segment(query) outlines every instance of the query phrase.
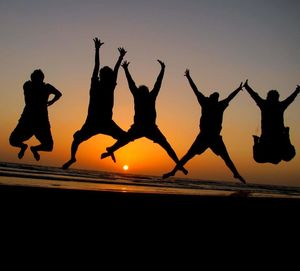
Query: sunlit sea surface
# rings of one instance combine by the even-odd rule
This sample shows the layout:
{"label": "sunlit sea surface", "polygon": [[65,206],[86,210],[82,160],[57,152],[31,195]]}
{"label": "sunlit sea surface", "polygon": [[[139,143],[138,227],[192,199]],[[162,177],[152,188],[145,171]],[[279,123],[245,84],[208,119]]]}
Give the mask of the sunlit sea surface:
{"label": "sunlit sea surface", "polygon": [[25,164],[0,162],[0,190],[2,185],[24,186],[69,189],[116,192],[133,193],[175,194],[182,195],[234,196],[257,197],[300,198],[300,187],[294,187],[273,185],[257,184],[250,184],[244,185],[235,180],[231,182],[202,180],[198,179],[180,178],[175,177],[167,179],[162,179],[158,176],[140,175],[125,173],[119,173],[78,169],[73,169],[63,170],[57,167],[53,167]]}

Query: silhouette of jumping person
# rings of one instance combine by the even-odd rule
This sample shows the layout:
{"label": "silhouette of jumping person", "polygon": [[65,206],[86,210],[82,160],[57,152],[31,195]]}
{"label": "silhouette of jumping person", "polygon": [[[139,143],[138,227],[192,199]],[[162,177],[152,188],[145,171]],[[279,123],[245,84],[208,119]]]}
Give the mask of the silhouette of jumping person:
{"label": "silhouette of jumping person", "polygon": [[200,132],[196,139],[188,151],[177,164],[173,170],[163,175],[163,178],[167,178],[171,176],[174,176],[178,169],[183,166],[191,159],[196,155],[202,154],[206,149],[210,148],[215,154],[219,156],[223,159],[227,166],[232,172],[235,178],[239,179],[242,183],[246,183],[245,181],[238,172],[230,158],[224,143],[220,134],[222,127],[223,114],[229,103],[238,93],[242,88],[242,82],[239,87],[230,94],[226,99],[219,101],[219,93],[217,92],[212,93],[209,97],[204,96],[197,88],[192,79],[188,68],[185,73],[191,87],[195,94],[202,109],[202,113],[200,121]]}
{"label": "silhouette of jumping person", "polygon": [[[133,79],[132,78],[128,68],[129,62],[125,61],[123,62],[122,66],[124,69],[128,83],[129,88],[133,96],[134,100],[134,110],[135,108],[134,122],[130,129],[127,131],[126,136],[121,138],[112,146],[107,148],[107,152],[101,155],[101,159],[111,155],[117,150],[130,142],[142,137],[145,137],[151,140],[155,143],[157,143],[167,152],[171,159],[177,163],[179,160],[175,152],[169,143],[156,124],[156,110],[155,105],[157,96],[160,90],[164,74],[165,69],[165,65],[162,61],[158,60],[161,67],[161,69],[153,88],[150,92],[148,87],[144,85],[137,87]],[[181,167],[180,171],[181,169],[186,175],[188,171]]]}
{"label": "silhouette of jumping person", "polygon": [[[33,154],[34,158],[38,161],[40,160],[40,156],[39,151],[45,151],[49,152],[53,150],[53,139],[51,133],[51,129],[48,114],[48,107],[57,101],[62,96],[61,92],[50,84],[44,82],[44,73],[39,69],[35,69],[31,75],[31,80],[24,83],[23,87],[25,102],[25,106],[16,128],[13,131],[10,136],[9,141],[12,146],[20,148],[18,155],[18,159],[22,159],[28,146],[28,145],[23,142],[34,136],[39,140],[41,144],[35,146],[31,146],[30,150]],[[54,95],[53,99],[49,100],[49,95]]]}
{"label": "silhouette of jumping person", "polygon": [[282,101],[279,101],[279,93],[275,90],[270,90],[267,95],[267,99],[262,99],[249,85],[246,79],[244,86],[246,90],[257,104],[261,111],[261,135],[260,137],[253,135],[254,140],[253,155],[254,160],[259,163],[265,163],[269,162],[277,165],[281,160],[290,161],[295,156],[296,152],[294,146],[290,143],[289,128],[284,126],[284,112],[288,106],[292,103],[300,91],[300,86],[297,85],[296,89],[289,97]]}
{"label": "silhouette of jumping person", "polygon": [[100,69],[100,58],[99,54],[100,48],[104,43],[97,38],[94,39],[95,51],[95,62],[91,80],[90,93],[90,98],[87,117],[85,122],[80,130],[74,133],[73,137],[74,139],[71,146],[71,159],[61,167],[65,169],[69,168],[72,164],[76,162],[76,153],[81,143],[98,134],[103,134],[111,136],[116,139],[118,139],[126,133],[112,120],[114,101],[114,92],[117,82],[118,72],[123,58],[126,53],[125,49],[122,47],[118,47],[119,55],[113,71],[109,66],[105,66]]}

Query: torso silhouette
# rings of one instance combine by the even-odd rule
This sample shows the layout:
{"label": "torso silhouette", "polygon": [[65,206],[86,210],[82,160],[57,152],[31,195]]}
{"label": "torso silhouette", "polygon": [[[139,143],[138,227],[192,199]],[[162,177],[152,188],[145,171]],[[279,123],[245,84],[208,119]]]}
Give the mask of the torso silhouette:
{"label": "torso silhouette", "polygon": [[88,115],[87,120],[90,121],[99,123],[100,122],[112,119],[113,114],[114,98],[114,91],[116,84],[116,80],[103,81],[98,79],[99,78],[92,78],[90,93],[90,99],[88,111]]}
{"label": "torso silhouette", "polygon": [[25,107],[23,112],[21,116],[21,119],[29,124],[34,125],[44,125],[49,124],[47,104],[48,103],[49,95],[51,94],[53,86],[49,84],[41,83],[33,83],[32,81],[28,81],[23,85],[25,100]]}
{"label": "torso silhouette", "polygon": [[219,135],[222,129],[222,127],[223,115],[224,111],[228,105],[228,103],[224,101],[210,101],[210,99],[206,97],[205,96],[205,100],[202,100],[200,104],[201,104],[202,110],[200,121],[200,129],[201,133],[204,133],[212,136],[215,135]]}
{"label": "torso silhouette", "polygon": [[150,125],[155,125],[156,119],[156,113],[155,106],[156,96],[152,95],[151,96],[151,92],[146,94],[144,93],[139,93],[141,92],[137,89],[134,95],[134,109],[135,107],[134,123],[140,126],[144,126],[146,127]]}
{"label": "torso silhouette", "polygon": [[267,100],[262,100],[258,102],[257,103],[257,104],[261,110],[261,128],[262,136],[265,136],[270,137],[282,134],[284,131],[284,112],[286,108],[286,107],[285,103],[277,101],[273,102],[271,102]]}

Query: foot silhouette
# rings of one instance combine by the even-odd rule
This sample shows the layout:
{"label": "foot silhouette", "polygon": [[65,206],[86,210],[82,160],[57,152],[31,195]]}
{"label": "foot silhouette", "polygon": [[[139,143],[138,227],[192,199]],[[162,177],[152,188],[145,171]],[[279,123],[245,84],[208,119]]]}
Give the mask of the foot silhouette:
{"label": "foot silhouette", "polygon": [[19,153],[18,154],[18,158],[21,159],[22,159],[24,155],[26,150],[28,147],[28,145],[24,145],[21,149]]}
{"label": "foot silhouette", "polygon": [[109,156],[110,156],[115,163],[116,163],[116,159],[113,152],[112,153],[106,152],[101,154],[101,159],[103,159]]}
{"label": "foot silhouette", "polygon": [[188,170],[187,170],[183,167],[179,168],[180,172],[181,170],[186,176],[188,174]]}
{"label": "foot silhouette", "polygon": [[37,162],[38,161],[40,160],[40,156],[38,152],[36,151],[35,147],[31,147],[30,149],[33,154],[33,155]]}
{"label": "foot silhouette", "polygon": [[234,175],[234,178],[236,178],[240,180],[243,184],[246,184],[246,182],[244,178],[239,175]]}
{"label": "foot silhouette", "polygon": [[165,179],[175,175],[176,174],[172,171],[170,172],[169,172],[165,174],[163,174],[162,178]]}
{"label": "foot silhouette", "polygon": [[76,162],[76,159],[70,159],[69,161],[65,163],[62,167],[62,169],[68,169],[72,164]]}

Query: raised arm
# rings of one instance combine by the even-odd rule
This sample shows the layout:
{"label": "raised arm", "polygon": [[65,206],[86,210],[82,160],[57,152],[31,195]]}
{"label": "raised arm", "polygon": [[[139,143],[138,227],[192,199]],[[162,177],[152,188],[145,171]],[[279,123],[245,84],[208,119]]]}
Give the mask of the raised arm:
{"label": "raised arm", "polygon": [[124,69],[128,84],[130,90],[133,95],[136,93],[137,89],[136,85],[131,76],[129,72],[128,67],[130,63],[128,61],[124,61],[122,65],[123,69]]}
{"label": "raised arm", "polygon": [[248,84],[248,79],[247,79],[244,84],[243,86],[253,99],[257,104],[260,104],[263,100]]}
{"label": "raised arm", "polygon": [[300,87],[298,84],[294,92],[288,97],[283,101],[282,102],[282,103],[286,109],[292,102],[293,102],[296,97],[300,92]]}
{"label": "raised arm", "polygon": [[223,100],[224,102],[229,103],[238,93],[238,92],[242,90],[243,86],[243,82],[242,81],[238,88],[231,93],[227,98]]}
{"label": "raised arm", "polygon": [[54,95],[53,99],[48,101],[47,104],[49,106],[53,104],[58,100],[61,98],[62,94],[61,92],[51,85],[50,84],[46,84],[47,89],[48,87],[49,93]]}
{"label": "raised arm", "polygon": [[159,74],[155,83],[152,91],[151,92],[151,96],[152,94],[155,98],[157,96],[161,87],[162,82],[164,74],[165,69],[165,65],[161,60],[157,60],[161,66],[161,69]]}
{"label": "raised arm", "polygon": [[120,54],[118,59],[115,65],[114,70],[114,74],[116,80],[117,78],[118,72],[122,61],[123,59],[123,58],[127,52],[123,47],[119,47],[118,49],[119,53]]}
{"label": "raised arm", "polygon": [[31,81],[26,81],[23,86],[23,90],[25,102],[26,106],[28,103],[29,105],[31,101],[30,96],[30,91],[32,83]]}
{"label": "raised arm", "polygon": [[198,89],[192,79],[190,75],[190,73],[189,69],[186,69],[185,74],[185,75],[187,78],[190,85],[198,100],[200,104],[205,101],[205,97],[206,98]]}
{"label": "raised arm", "polygon": [[95,49],[95,61],[94,68],[92,76],[94,78],[98,76],[98,74],[100,66],[100,58],[99,54],[100,48],[104,43],[100,43],[102,42],[97,38],[94,38],[93,41],[94,41]]}

